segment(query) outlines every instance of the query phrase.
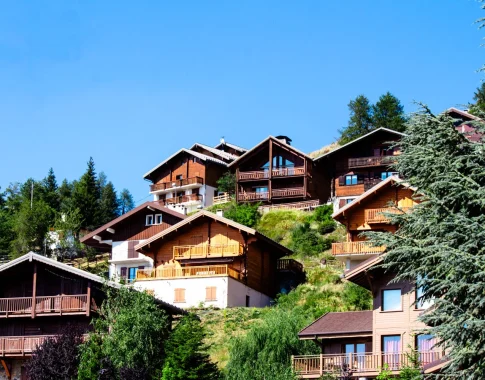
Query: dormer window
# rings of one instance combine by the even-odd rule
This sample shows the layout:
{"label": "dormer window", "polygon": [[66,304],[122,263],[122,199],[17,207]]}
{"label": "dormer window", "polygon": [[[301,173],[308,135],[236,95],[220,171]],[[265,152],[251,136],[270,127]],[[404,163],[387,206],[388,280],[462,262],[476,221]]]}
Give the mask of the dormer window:
{"label": "dormer window", "polygon": [[162,214],[156,214],[155,217],[155,224],[160,225],[158,224],[162,224]]}
{"label": "dormer window", "polygon": [[154,223],[154,216],[152,215],[147,215],[146,218],[146,224],[147,226],[155,224]]}

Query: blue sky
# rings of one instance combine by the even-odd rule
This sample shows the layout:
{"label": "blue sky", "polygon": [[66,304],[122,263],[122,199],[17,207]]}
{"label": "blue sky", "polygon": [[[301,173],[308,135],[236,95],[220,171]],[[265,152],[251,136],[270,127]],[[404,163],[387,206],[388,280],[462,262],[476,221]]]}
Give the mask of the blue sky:
{"label": "blue sky", "polygon": [[77,178],[84,172],[88,158],[93,155],[98,171],[104,171],[117,189],[129,188],[137,202],[148,196],[148,183],[141,178],[144,173],[180,148],[199,142],[215,145],[223,135],[230,142],[249,148],[270,134],[288,134],[297,148],[309,152],[333,141],[348,121],[348,101],[363,93],[374,103],[382,93],[390,91],[400,99],[408,112],[414,110],[413,101],[424,101],[436,111],[468,103],[483,77],[475,71],[485,63],[485,49],[481,46],[483,34],[473,22],[484,14],[475,0],[395,0],[299,1],[288,0],[200,1],[60,1],[34,2],[20,0],[3,4],[0,19],[0,126],[1,145],[0,186],[4,189],[10,182],[25,181],[29,176],[41,180],[52,166],[59,180]]}

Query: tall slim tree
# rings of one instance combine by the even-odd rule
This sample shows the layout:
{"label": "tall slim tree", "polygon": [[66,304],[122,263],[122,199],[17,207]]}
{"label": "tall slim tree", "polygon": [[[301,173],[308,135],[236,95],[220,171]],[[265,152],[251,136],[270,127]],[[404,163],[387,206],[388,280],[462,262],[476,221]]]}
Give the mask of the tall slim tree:
{"label": "tall slim tree", "polygon": [[104,185],[101,191],[100,208],[100,218],[99,223],[102,224],[108,223],[110,221],[119,216],[119,205],[117,195],[113,185],[110,181]]}
{"label": "tall slim tree", "polygon": [[469,111],[472,114],[477,116],[482,117],[485,115],[485,82],[482,82],[481,86],[477,88],[475,92],[474,91],[474,96],[473,98],[475,102],[474,104],[470,104]]}
{"label": "tall slim tree", "polygon": [[382,128],[380,127],[391,129],[402,133],[405,129],[406,119],[404,113],[404,108],[396,97],[389,92],[387,93],[381,96],[374,106],[372,106],[372,111],[373,129]]}
{"label": "tall slim tree", "polygon": [[44,195],[44,199],[49,206],[58,212],[60,204],[59,201],[58,187],[56,177],[54,173],[53,168],[50,168],[47,177],[43,179]]}
{"label": "tall slim tree", "polygon": [[94,229],[100,225],[99,209],[100,191],[97,180],[94,161],[92,157],[90,157],[86,171],[80,179],[74,186],[72,195],[74,207],[78,208],[83,214],[83,227],[89,229]]}
{"label": "tall slim tree", "polygon": [[339,131],[341,135],[339,141],[340,144],[345,144],[371,131],[372,127],[372,107],[367,97],[363,95],[359,95],[356,99],[350,101],[348,105],[350,113],[350,118],[347,127]]}
{"label": "tall slim tree", "polygon": [[58,189],[59,199],[59,208],[63,213],[65,210],[69,210],[74,207],[73,204],[72,200],[73,184],[68,182],[65,178]]}
{"label": "tall slim tree", "polygon": [[128,189],[127,190],[126,188],[121,191],[120,196],[118,201],[119,205],[119,211],[121,215],[131,210],[135,207],[135,204],[132,196]]}
{"label": "tall slim tree", "polygon": [[[420,319],[429,326],[429,333],[437,338],[439,347],[445,349],[451,362],[446,371],[449,378],[460,379],[485,379],[485,356],[482,351],[485,346],[485,305],[484,301],[485,287],[485,187],[485,144],[483,140],[477,143],[471,142],[454,128],[453,119],[446,115],[435,115],[424,106],[420,113],[413,116],[407,128],[407,135],[401,139],[402,154],[398,159],[395,169],[403,175],[407,183],[416,188],[420,204],[414,207],[410,213],[389,215],[391,221],[399,226],[395,234],[381,232],[367,233],[375,246],[386,246],[385,267],[397,273],[397,280],[413,280],[423,293],[418,301],[434,301],[434,306],[421,314]],[[483,125],[476,126],[484,133]]]}

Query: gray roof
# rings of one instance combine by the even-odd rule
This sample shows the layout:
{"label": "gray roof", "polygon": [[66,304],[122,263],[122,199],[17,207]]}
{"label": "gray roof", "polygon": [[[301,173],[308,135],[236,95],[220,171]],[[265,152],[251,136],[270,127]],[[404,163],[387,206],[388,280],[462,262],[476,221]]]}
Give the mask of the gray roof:
{"label": "gray roof", "polygon": [[330,312],[325,314],[300,331],[298,335],[300,338],[311,337],[321,337],[337,335],[359,335],[372,333],[373,327],[373,310],[367,311],[337,312]]}
{"label": "gray roof", "polygon": [[189,149],[192,150],[195,146],[199,146],[209,151],[214,154],[218,155],[223,158],[230,160],[234,160],[238,158],[238,156],[223,151],[200,143],[196,143]]}

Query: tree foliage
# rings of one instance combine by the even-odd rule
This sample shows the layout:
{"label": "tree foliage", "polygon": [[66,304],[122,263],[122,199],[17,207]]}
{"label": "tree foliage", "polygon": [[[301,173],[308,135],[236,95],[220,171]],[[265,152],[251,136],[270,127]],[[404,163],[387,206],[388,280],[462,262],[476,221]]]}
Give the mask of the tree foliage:
{"label": "tree foliage", "polygon": [[99,184],[97,180],[94,161],[91,156],[87,169],[78,182],[74,185],[72,195],[74,206],[83,212],[84,218],[82,227],[91,230],[100,226],[100,215],[98,202],[101,194]]}
{"label": "tree foliage", "polygon": [[224,217],[249,227],[254,227],[257,223],[261,216],[258,210],[260,203],[254,204],[247,203],[239,204],[233,202],[224,212]]}
{"label": "tree foliage", "polygon": [[236,189],[236,185],[237,183],[235,174],[229,171],[225,173],[224,174],[224,175],[217,180],[218,191],[230,194],[234,194]]}
{"label": "tree foliage", "polygon": [[[485,377],[485,357],[482,352],[485,345],[485,305],[483,301],[485,290],[485,198],[485,146],[483,141],[476,143],[470,142],[454,128],[454,120],[445,114],[435,115],[424,105],[419,113],[414,115],[407,128],[408,135],[399,142],[403,152],[395,167],[416,190],[417,198],[420,202],[410,213],[389,215],[393,223],[400,226],[395,234],[374,232],[367,234],[374,245],[386,245],[385,268],[397,273],[397,280],[407,280],[416,281],[416,286],[422,289],[423,294],[419,301],[434,300],[434,306],[420,316],[421,320],[429,326],[429,333],[437,338],[438,346],[447,350],[451,363],[446,371],[455,379],[481,379]],[[478,129],[483,132],[483,126],[477,125]]]}
{"label": "tree foliage", "polygon": [[128,189],[127,190],[126,188],[121,191],[120,196],[118,201],[119,207],[119,214],[122,215],[133,209],[135,206],[135,204],[132,196]]}
{"label": "tree foliage", "polygon": [[343,145],[371,131],[372,127],[372,107],[368,98],[363,95],[359,95],[355,100],[351,100],[348,105],[350,116],[347,127],[340,131],[340,136],[339,143]]}

